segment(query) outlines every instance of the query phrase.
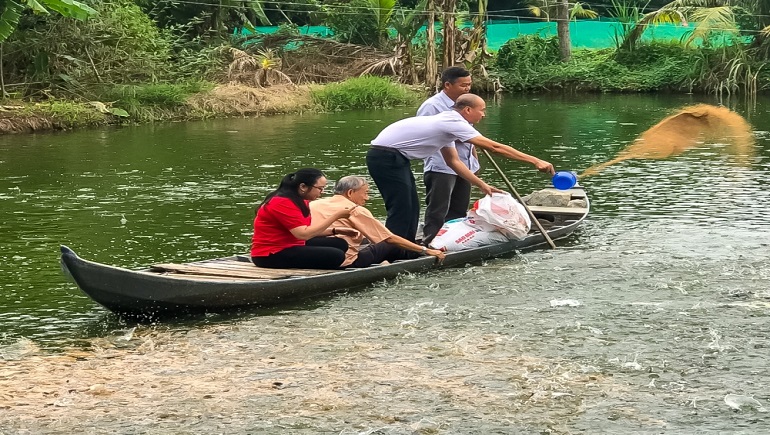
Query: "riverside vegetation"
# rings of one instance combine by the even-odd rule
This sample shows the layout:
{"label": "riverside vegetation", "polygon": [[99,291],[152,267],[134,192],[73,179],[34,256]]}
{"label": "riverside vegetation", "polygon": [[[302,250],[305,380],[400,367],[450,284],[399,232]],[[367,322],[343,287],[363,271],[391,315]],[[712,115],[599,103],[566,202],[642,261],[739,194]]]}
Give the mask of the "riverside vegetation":
{"label": "riverside vegetation", "polygon": [[[475,91],[553,91],[642,92],[671,91],[755,95],[770,87],[770,69],[764,68],[769,54],[767,12],[728,4],[706,8],[680,0],[647,12],[633,2],[601,1],[595,5],[598,13],[585,9],[591,5],[574,6],[570,17],[606,15],[620,22],[613,49],[564,51],[564,34],[549,38],[531,34],[510,40],[494,54],[486,50],[483,28],[487,15],[487,0],[463,3],[423,1],[380,1],[324,2],[301,0],[282,10],[278,2],[155,3],[140,0],[72,1],[82,12],[60,7],[60,0],[45,0],[35,10],[5,6],[0,17],[0,133],[73,128],[112,123],[197,119],[218,116],[249,116],[310,110],[333,110],[413,104],[434,86],[438,66],[461,62],[474,73]],[[645,27],[660,22],[684,22],[698,20],[687,40],[640,42]],[[325,24],[335,32],[334,39],[300,35],[300,24]],[[253,25],[283,23],[275,34],[253,33]],[[442,22],[442,35],[420,32],[425,23]]]}

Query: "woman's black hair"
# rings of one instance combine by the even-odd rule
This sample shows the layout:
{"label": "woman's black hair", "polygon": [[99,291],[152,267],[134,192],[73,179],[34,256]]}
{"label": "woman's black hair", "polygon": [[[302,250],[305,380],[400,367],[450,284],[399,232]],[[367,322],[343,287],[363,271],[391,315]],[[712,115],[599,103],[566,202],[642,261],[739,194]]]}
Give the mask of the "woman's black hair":
{"label": "woman's black hair", "polygon": [[318,179],[324,176],[323,172],[314,168],[302,168],[293,173],[287,174],[282,180],[276,190],[267,195],[263,202],[257,208],[256,212],[266,204],[275,196],[284,197],[290,199],[300,210],[305,218],[310,214],[310,210],[305,201],[298,193],[298,189],[301,184],[308,186],[315,186]]}

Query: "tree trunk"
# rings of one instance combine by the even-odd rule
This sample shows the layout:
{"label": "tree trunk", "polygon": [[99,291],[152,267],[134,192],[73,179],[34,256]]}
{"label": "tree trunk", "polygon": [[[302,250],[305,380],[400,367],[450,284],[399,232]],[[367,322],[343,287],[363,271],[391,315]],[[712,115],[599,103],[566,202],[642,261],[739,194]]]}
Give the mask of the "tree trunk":
{"label": "tree trunk", "polygon": [[571,41],[569,25],[570,22],[569,17],[569,5],[568,0],[559,0],[557,8],[557,35],[558,35],[561,58],[563,62],[569,61],[571,57]]}
{"label": "tree trunk", "polygon": [[435,36],[435,5],[434,0],[428,0],[427,9],[428,13],[427,32],[427,51],[425,75],[425,85],[431,88],[435,88],[437,82],[436,78],[438,74],[437,70],[438,70],[435,53],[436,45]]}
{"label": "tree trunk", "polygon": [[442,9],[443,15],[443,60],[442,65],[444,69],[453,66],[455,62],[455,46],[456,24],[456,19],[455,15],[456,9],[456,0],[444,0]]}

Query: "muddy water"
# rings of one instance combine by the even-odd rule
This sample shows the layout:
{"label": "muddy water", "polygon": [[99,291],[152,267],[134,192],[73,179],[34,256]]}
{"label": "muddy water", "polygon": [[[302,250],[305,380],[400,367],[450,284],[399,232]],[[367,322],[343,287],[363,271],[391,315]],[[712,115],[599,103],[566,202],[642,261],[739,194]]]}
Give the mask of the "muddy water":
{"label": "muddy water", "polygon": [[[592,214],[584,229],[553,251],[538,251],[432,274],[408,276],[361,291],[276,310],[209,316],[156,326],[124,323],[89,301],[59,275],[56,250],[59,243],[66,243],[86,258],[135,268],[158,260],[183,261],[244,251],[248,243],[251,207],[288,168],[315,164],[328,168],[331,177],[364,171],[362,143],[406,110],[205,122],[0,139],[0,433],[393,433],[762,433],[770,431],[767,326],[770,315],[770,223],[764,211],[770,201],[766,179],[770,166],[769,101],[760,101],[756,108],[732,107],[753,125],[757,141],[751,156],[723,151],[728,145],[697,146],[666,160],[631,160],[612,166],[583,182],[592,197]],[[623,96],[508,98],[492,107],[480,128],[491,137],[518,144],[525,151],[549,158],[559,169],[580,170],[611,159],[638,136],[680,107],[703,102],[690,97]],[[521,193],[537,187],[546,181],[533,170],[499,160]],[[373,198],[372,210],[383,214],[380,198]],[[482,176],[501,185],[488,167]]]}

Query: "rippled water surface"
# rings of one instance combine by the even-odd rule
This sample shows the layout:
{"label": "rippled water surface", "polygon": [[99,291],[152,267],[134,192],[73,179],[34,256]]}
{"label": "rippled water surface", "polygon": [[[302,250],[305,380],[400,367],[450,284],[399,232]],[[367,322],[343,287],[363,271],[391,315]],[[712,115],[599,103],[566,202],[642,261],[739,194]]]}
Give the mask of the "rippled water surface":
{"label": "rippled water surface", "polygon": [[[768,217],[770,158],[770,100],[760,99],[756,106],[733,106],[755,127],[756,148],[735,150],[724,144],[704,144],[671,159],[625,161],[581,182],[591,196],[592,212],[584,227],[553,251],[540,250],[457,269],[407,276],[360,291],[275,310],[216,315],[157,325],[127,324],[92,302],[60,274],[57,247],[65,243],[86,259],[128,267],[222,256],[247,251],[254,205],[290,170],[304,166],[322,167],[332,179],[351,173],[365,174],[364,144],[389,123],[412,113],[413,109],[222,120],[0,138],[0,433],[333,433],[337,434],[486,433],[770,433],[770,379],[767,369],[770,306],[770,221]],[[610,158],[677,107],[698,102],[716,104],[706,96],[636,96],[514,97],[489,102],[488,116],[478,128],[486,135],[552,161],[558,168],[579,171]],[[522,194],[541,187],[547,179],[524,165],[497,159]],[[485,164],[481,177],[502,187],[497,175]],[[375,195],[369,208],[383,217],[382,201]]]}

